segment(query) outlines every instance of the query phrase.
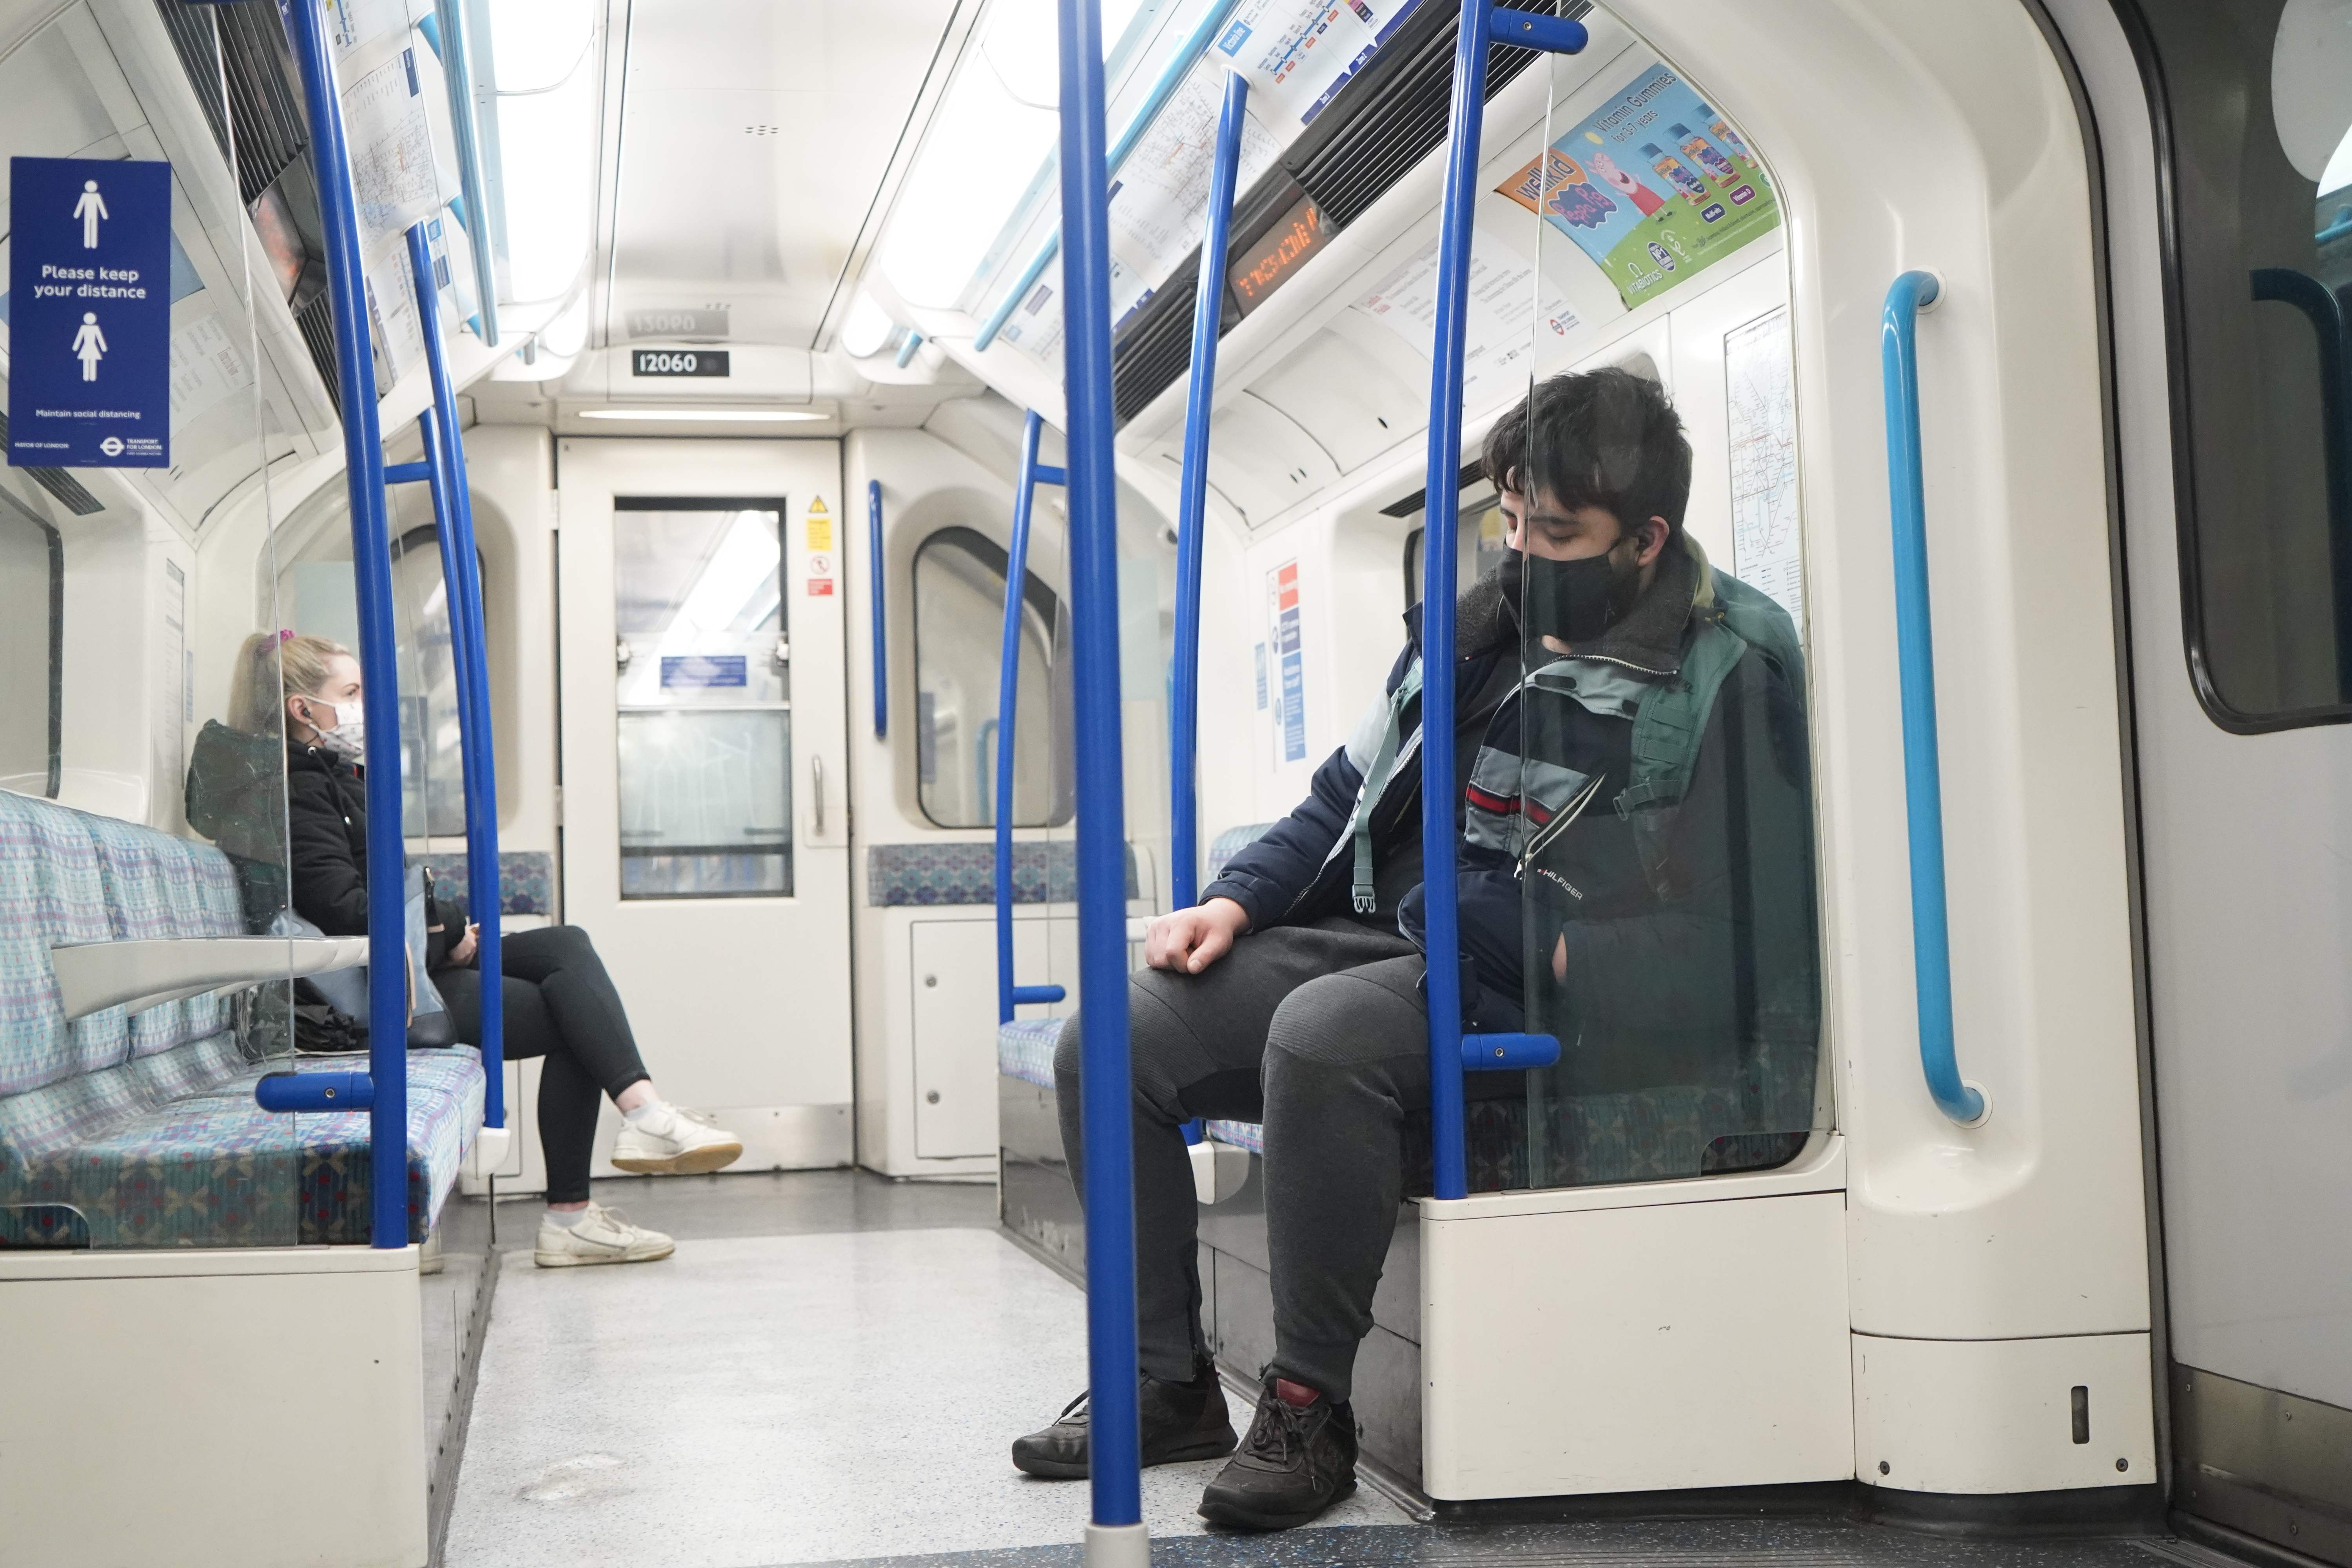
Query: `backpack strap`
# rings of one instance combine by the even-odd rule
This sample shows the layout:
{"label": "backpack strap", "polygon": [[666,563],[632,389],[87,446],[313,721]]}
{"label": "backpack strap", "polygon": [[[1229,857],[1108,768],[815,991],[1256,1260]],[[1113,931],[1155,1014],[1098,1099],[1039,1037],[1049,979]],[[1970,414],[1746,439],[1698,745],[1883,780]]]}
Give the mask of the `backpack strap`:
{"label": "backpack strap", "polygon": [[1749,645],[1717,617],[1703,622],[1676,677],[1654,688],[1643,700],[1634,716],[1631,745],[1632,778],[1628,787],[1614,798],[1614,807],[1621,819],[1647,805],[1678,804],[1688,788],[1706,725],[1717,691]]}
{"label": "backpack strap", "polygon": [[1423,662],[1416,657],[1388,701],[1385,731],[1363,775],[1359,800],[1349,831],[1353,842],[1351,903],[1357,912],[1370,914],[1377,910],[1371,823],[1372,813],[1391,780],[1400,751],[1404,710],[1420,692],[1423,677]]}

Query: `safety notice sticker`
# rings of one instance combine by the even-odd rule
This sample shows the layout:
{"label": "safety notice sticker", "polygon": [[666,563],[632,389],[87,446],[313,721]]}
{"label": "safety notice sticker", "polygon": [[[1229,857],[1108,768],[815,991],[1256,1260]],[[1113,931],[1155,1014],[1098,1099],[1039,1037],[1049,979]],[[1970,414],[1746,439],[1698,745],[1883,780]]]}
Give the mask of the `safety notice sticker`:
{"label": "safety notice sticker", "polygon": [[171,399],[171,168],[167,163],[17,157],[11,159],[9,311],[10,348],[8,463],[26,467],[168,467]]}

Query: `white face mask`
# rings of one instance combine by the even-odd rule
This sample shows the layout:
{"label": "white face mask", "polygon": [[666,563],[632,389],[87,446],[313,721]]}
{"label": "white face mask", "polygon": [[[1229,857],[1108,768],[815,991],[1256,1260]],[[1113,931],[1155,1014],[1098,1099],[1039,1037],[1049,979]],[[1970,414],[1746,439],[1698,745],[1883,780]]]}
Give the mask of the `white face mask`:
{"label": "white face mask", "polygon": [[362,760],[365,740],[365,722],[362,704],[356,702],[333,704],[336,721],[335,728],[319,731],[317,744],[331,754],[355,763]]}

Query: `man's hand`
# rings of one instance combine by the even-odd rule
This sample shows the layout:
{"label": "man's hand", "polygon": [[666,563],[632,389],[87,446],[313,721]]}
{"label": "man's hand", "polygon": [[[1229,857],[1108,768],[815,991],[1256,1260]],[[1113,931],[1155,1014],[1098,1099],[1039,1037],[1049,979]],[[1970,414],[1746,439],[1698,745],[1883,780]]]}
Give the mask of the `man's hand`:
{"label": "man's hand", "polygon": [[1155,918],[1147,930],[1146,960],[1150,967],[1187,973],[1200,973],[1230,951],[1235,938],[1248,929],[1249,916],[1244,907],[1234,900],[1219,897],[1205,903]]}

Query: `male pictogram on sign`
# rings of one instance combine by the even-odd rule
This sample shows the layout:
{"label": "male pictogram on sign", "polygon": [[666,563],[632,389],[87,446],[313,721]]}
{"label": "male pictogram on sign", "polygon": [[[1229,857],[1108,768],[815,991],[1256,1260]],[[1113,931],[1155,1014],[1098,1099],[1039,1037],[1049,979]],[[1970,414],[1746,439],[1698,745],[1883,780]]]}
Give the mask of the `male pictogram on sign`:
{"label": "male pictogram on sign", "polygon": [[97,381],[99,363],[107,351],[106,342],[94,313],[85,311],[80,328],[73,340],[72,352],[82,363],[82,381],[92,382]]}
{"label": "male pictogram on sign", "polygon": [[100,244],[100,221],[110,216],[95,179],[84,182],[83,192],[71,215],[82,222],[83,247],[95,250]]}

